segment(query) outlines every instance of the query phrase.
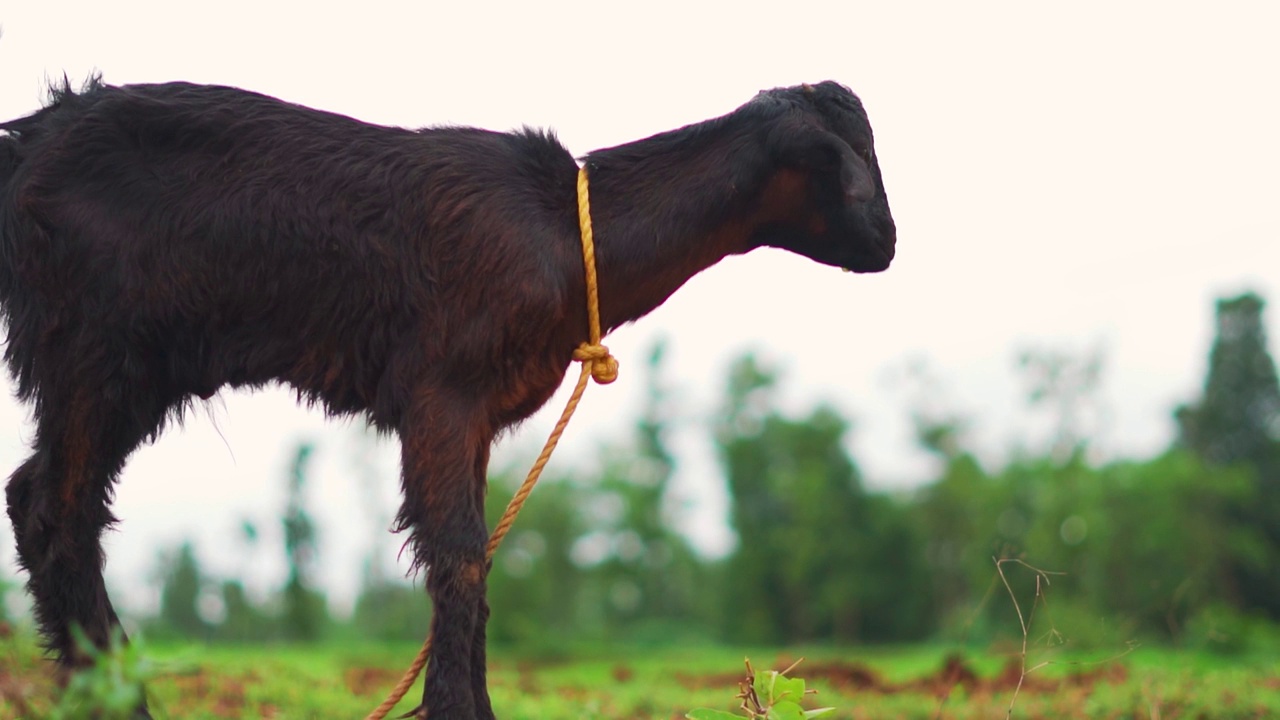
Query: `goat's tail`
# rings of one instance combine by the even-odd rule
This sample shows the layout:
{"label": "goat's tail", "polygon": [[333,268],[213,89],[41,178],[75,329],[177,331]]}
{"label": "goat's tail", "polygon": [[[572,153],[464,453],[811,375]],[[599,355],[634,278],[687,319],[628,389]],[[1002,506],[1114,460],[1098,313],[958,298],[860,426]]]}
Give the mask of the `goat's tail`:
{"label": "goat's tail", "polygon": [[0,125],[0,147],[0,315],[6,322],[10,320],[11,300],[15,283],[16,268],[15,247],[19,235],[16,202],[16,190],[11,186],[21,164],[20,141],[6,126]]}
{"label": "goat's tail", "polygon": [[49,278],[40,276],[40,266],[46,264],[53,249],[40,223],[32,216],[31,201],[33,194],[31,171],[40,166],[53,138],[67,134],[102,85],[98,74],[93,74],[80,92],[75,91],[66,77],[50,84],[45,106],[30,115],[0,122],[0,324],[6,325],[4,359],[17,383],[17,395],[26,401],[36,396],[35,353],[40,338],[48,334],[48,309],[34,285],[50,283]]}
{"label": "goat's tail", "polygon": [[14,319],[18,304],[13,302],[15,294],[17,263],[15,255],[15,245],[18,241],[18,227],[15,189],[11,187],[21,162],[18,137],[0,125],[0,173],[0,321],[4,325],[5,359],[12,372],[17,367],[12,360],[15,356],[14,349],[21,343],[15,343]]}
{"label": "goat's tail", "polygon": [[[9,244],[15,208],[13,206],[14,194],[10,187],[21,163],[20,139],[10,128],[19,121],[15,121],[8,123],[0,123],[0,160],[0,247]],[[0,260],[8,260],[8,253],[0,254]]]}
{"label": "goat's tail", "polygon": [[0,218],[11,209],[5,206],[9,200],[8,188],[21,163],[22,154],[20,147],[38,125],[44,114],[48,112],[48,107],[30,115],[6,121],[0,123]]}
{"label": "goat's tail", "polygon": [[18,204],[24,159],[31,153],[30,142],[40,131],[40,127],[51,109],[47,107],[32,114],[0,123],[0,317],[9,323],[9,349],[14,347],[14,312],[22,312],[15,299],[22,246],[30,244],[29,231]]}
{"label": "goat's tail", "polygon": [[20,158],[18,150],[18,140],[10,134],[0,135],[0,192],[7,188],[20,163]]}
{"label": "goat's tail", "polygon": [[104,88],[100,74],[94,73],[87,78],[79,92],[72,87],[69,79],[64,75],[60,81],[50,82],[44,107],[34,113],[0,123],[0,158],[0,212],[3,212],[4,193],[21,163],[22,153],[20,146],[36,140],[41,136],[49,132],[49,126],[55,122],[54,117],[62,111],[83,106],[83,97]]}
{"label": "goat's tail", "polygon": [[4,327],[4,360],[10,376],[16,381],[18,396],[27,401],[36,396],[34,361],[38,338],[44,329],[43,313],[37,296],[27,290],[21,276],[24,257],[29,258],[33,247],[41,247],[38,227],[24,216],[19,200],[24,182],[23,166],[28,161],[32,150],[28,144],[37,114],[0,123],[0,322]]}

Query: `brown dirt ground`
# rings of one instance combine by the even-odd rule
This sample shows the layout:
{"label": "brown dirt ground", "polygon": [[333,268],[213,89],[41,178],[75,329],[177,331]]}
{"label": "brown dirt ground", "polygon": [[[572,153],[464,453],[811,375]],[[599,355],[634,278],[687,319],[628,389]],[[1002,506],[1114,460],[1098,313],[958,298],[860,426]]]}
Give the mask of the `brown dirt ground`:
{"label": "brown dirt ground", "polygon": [[[957,654],[946,657],[939,670],[928,675],[901,683],[890,682],[862,663],[834,661],[807,663],[795,673],[809,681],[823,682],[842,692],[856,691],[883,694],[914,693],[945,697],[957,687],[963,687],[969,694],[1007,692],[1017,687],[1021,678],[1021,693],[1054,693],[1071,688],[1089,691],[1098,683],[1118,684],[1127,681],[1128,673],[1125,667],[1117,663],[1106,664],[1060,677],[1044,678],[1033,673],[1024,675],[1019,660],[1013,659],[995,676],[985,678],[976,673],[965,659]],[[676,679],[688,689],[731,686],[742,680],[742,674],[695,675],[680,673]],[[779,670],[789,663],[778,662]]]}

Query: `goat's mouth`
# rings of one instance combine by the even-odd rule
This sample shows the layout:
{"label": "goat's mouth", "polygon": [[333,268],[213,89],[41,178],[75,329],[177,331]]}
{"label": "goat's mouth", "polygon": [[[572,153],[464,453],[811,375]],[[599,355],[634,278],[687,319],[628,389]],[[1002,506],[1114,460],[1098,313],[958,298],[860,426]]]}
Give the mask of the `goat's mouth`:
{"label": "goat's mouth", "polygon": [[879,243],[870,243],[866,246],[861,248],[850,260],[840,266],[846,272],[862,274],[880,272],[886,270],[890,265],[895,255],[896,245],[895,238],[891,237]]}
{"label": "goat's mouth", "polygon": [[838,222],[842,222],[841,234],[846,239],[842,246],[838,262],[833,263],[852,273],[871,273],[884,271],[889,267],[895,256],[897,235],[896,226],[882,197],[879,203],[842,214]]}

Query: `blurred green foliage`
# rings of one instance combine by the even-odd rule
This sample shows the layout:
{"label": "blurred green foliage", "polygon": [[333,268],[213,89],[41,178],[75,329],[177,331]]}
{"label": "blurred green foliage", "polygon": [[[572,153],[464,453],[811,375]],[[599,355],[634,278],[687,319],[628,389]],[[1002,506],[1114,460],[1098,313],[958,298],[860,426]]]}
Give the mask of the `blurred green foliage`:
{"label": "blurred green foliage", "polygon": [[1249,491],[1237,497],[1227,510],[1233,523],[1253,531],[1249,548],[1228,558],[1229,566],[1224,579],[1233,595],[1228,601],[1234,606],[1259,610],[1274,620],[1280,618],[1280,389],[1275,364],[1267,348],[1263,317],[1265,302],[1253,292],[1230,298],[1217,301],[1216,328],[1203,395],[1199,402],[1179,408],[1176,414],[1179,426],[1179,443],[1214,467],[1241,467],[1250,472]]}
{"label": "blurred green foliage", "polygon": [[159,577],[161,585],[159,614],[154,624],[161,633],[190,638],[209,639],[213,628],[200,614],[200,599],[209,582],[201,570],[191,542],[183,542],[174,553],[166,553],[161,556]]}
{"label": "blurred green foliage", "polygon": [[[1219,301],[1217,330],[1202,398],[1177,410],[1178,439],[1152,458],[1101,463],[1091,460],[1089,420],[1103,368],[1101,357],[1038,351],[1019,356],[1030,409],[1051,415],[1052,438],[1040,452],[1022,447],[1003,468],[987,468],[967,440],[968,417],[934,402],[910,408],[921,449],[936,459],[936,479],[911,492],[870,491],[849,448],[852,423],[837,408],[823,403],[796,414],[783,410],[784,378],[768,361],[749,355],[734,363],[710,428],[731,502],[727,523],[738,539],[727,557],[708,559],[692,549],[671,487],[676,469],[670,442],[690,424],[666,383],[663,346],[655,347],[647,365],[645,404],[629,438],[600,449],[592,467],[545,478],[497,555],[489,579],[490,641],[540,655],[564,652],[570,642],[682,643],[717,640],[748,644],[903,642],[932,637],[969,642],[1020,641],[1022,632],[1010,593],[1070,646],[1115,648],[1133,639],[1153,639],[1221,652],[1242,652],[1280,641],[1280,387],[1263,330],[1263,300],[1250,294]],[[162,555],[160,611],[147,632],[216,640],[312,640],[338,636],[401,641],[424,635],[430,606],[420,587],[370,572],[351,619],[332,620],[311,580],[318,550],[305,495],[308,446],[303,445],[290,475],[284,521],[289,578],[277,597],[255,605],[238,580],[205,578],[190,544]],[[492,478],[487,517],[494,523],[520,478],[499,474]],[[999,584],[995,560],[1014,557],[1058,574],[1009,571],[1009,592]]]}
{"label": "blurred green foliage", "polygon": [[78,720],[84,718],[94,718],[98,720],[127,720],[136,717],[135,713],[145,696],[144,684],[157,676],[157,667],[147,655],[144,646],[140,641],[126,642],[118,627],[112,631],[107,648],[97,648],[78,627],[72,630],[77,645],[88,661],[89,669],[71,676],[64,691],[49,716],[49,720]]}
{"label": "blurred green foliage", "polygon": [[836,641],[916,639],[930,631],[929,606],[930,582],[923,559],[923,546],[906,505],[886,495],[868,493],[844,443],[850,425],[835,409],[825,405],[798,419],[787,418],[776,408],[777,373],[748,355],[731,368],[725,406],[715,432],[733,503],[730,520],[740,542],[728,561],[722,587],[721,631],[726,638],[744,642],[791,643],[827,639]]}
{"label": "blurred green foliage", "polygon": [[288,567],[288,575],[283,591],[282,627],[284,638],[291,641],[312,642],[320,639],[324,626],[328,621],[324,595],[315,588],[313,575],[317,561],[317,532],[306,504],[307,466],[314,449],[310,443],[301,443],[297,448],[288,481],[286,507],[283,519],[285,548]]}

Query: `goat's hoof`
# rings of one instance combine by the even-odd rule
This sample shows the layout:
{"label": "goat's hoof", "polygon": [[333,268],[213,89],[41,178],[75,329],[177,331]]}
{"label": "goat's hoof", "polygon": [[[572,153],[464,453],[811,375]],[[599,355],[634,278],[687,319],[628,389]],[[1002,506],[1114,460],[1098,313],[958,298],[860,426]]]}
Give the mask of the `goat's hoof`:
{"label": "goat's hoof", "polygon": [[425,705],[420,704],[408,712],[407,712],[397,717],[397,720],[407,720],[411,718],[414,720],[425,720],[427,717]]}

